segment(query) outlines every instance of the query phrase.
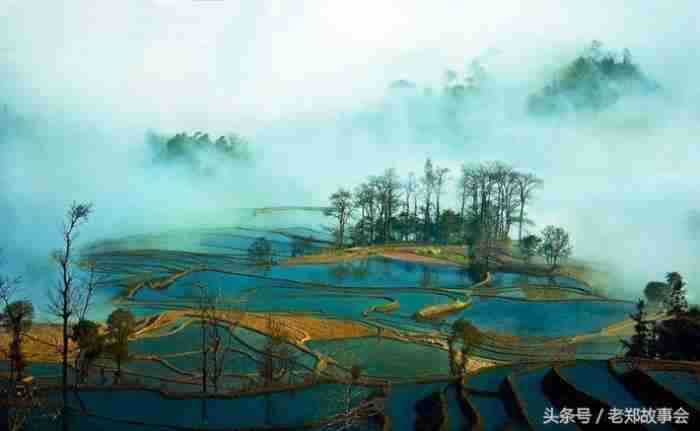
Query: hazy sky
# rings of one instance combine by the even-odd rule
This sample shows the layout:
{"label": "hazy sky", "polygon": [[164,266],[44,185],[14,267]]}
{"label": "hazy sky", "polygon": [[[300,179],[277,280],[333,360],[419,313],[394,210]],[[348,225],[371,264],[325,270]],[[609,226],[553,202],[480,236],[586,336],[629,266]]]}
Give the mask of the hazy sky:
{"label": "hazy sky", "polygon": [[[401,173],[419,169],[427,155],[455,169],[460,163],[498,159],[539,174],[546,182],[534,211],[539,227],[551,222],[571,228],[579,253],[611,259],[633,274],[632,292],[642,280],[661,277],[668,270],[696,273],[696,246],[684,240],[679,224],[686,209],[697,208],[699,147],[700,91],[697,83],[700,10],[695,1],[500,1],[478,2],[436,1],[145,1],[0,1],[0,101],[25,118],[35,118],[28,131],[14,135],[0,146],[0,208],[7,223],[0,229],[9,244],[36,256],[53,245],[61,214],[70,199],[95,201],[97,209],[92,237],[178,225],[232,208],[257,205],[322,204],[334,187],[354,185],[367,175],[395,166]],[[521,113],[526,96],[544,85],[555,70],[574,58],[594,38],[612,49],[630,48],[637,63],[664,88],[663,96],[652,100],[629,100],[599,118],[571,119],[544,124],[532,121]],[[438,85],[447,67],[462,71],[474,57],[481,57],[489,77],[489,100],[463,120],[470,139],[457,141],[445,135],[416,139],[415,123],[385,99],[387,84],[399,78],[411,79],[422,85]],[[251,137],[259,152],[255,168],[241,168],[214,185],[193,184],[172,173],[144,170],[143,133],[148,129],[171,132],[196,129],[219,133],[235,131]],[[27,236],[39,238],[26,245]]]}
{"label": "hazy sky", "polygon": [[16,79],[2,82],[3,89],[24,102],[48,104],[55,109],[107,114],[139,125],[228,129],[232,125],[247,129],[276,118],[302,112],[352,107],[361,102],[378,99],[387,83],[405,74],[421,81],[439,78],[441,68],[458,65],[492,47],[503,53],[500,66],[518,68],[510,72],[522,77],[538,72],[532,59],[556,60],[556,55],[598,38],[613,47],[628,46],[643,60],[663,56],[663,64],[681,65],[697,39],[698,8],[694,1],[674,1],[672,5],[653,1],[492,1],[488,2],[422,1],[179,1],[126,0],[117,2],[4,0],[0,9],[4,37],[0,42],[3,69]]}

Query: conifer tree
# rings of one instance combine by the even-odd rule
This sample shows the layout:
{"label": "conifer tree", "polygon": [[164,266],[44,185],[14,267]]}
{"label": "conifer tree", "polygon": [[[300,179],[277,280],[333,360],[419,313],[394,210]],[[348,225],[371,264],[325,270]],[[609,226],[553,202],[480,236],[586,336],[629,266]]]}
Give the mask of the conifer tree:
{"label": "conifer tree", "polygon": [[671,290],[668,300],[665,302],[668,309],[668,314],[677,318],[681,317],[683,315],[688,311],[688,303],[686,297],[685,286],[686,284],[683,280],[682,276],[677,272],[669,272],[666,277],[668,284]]}
{"label": "conifer tree", "polygon": [[626,356],[630,358],[640,358],[649,359],[655,357],[655,332],[653,322],[645,319],[646,315],[646,301],[639,299],[636,306],[637,312],[629,316],[635,323],[635,332],[630,341],[622,340],[623,344],[627,350]]}

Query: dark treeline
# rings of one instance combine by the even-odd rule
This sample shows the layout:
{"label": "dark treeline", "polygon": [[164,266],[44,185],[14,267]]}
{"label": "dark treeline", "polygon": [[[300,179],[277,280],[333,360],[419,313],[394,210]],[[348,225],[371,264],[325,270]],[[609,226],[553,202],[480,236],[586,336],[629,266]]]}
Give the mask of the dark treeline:
{"label": "dark treeline", "polygon": [[[450,169],[435,165],[429,157],[425,162],[422,175],[418,176],[411,172],[403,181],[392,168],[377,176],[371,176],[352,191],[342,188],[331,195],[328,214],[339,222],[333,230],[337,244],[367,245],[397,242],[413,242],[447,244],[490,244],[494,241],[506,240],[515,228],[519,240],[523,236],[523,226],[528,225],[527,209],[533,197],[533,193],[543,182],[533,174],[520,172],[505,164],[497,162],[484,163],[476,165],[462,165],[457,178],[450,177]],[[445,196],[449,191],[456,192],[457,206],[453,208],[444,206]]]}
{"label": "dark treeline", "polygon": [[637,311],[629,317],[635,322],[635,331],[630,340],[621,341],[626,350],[626,357],[634,359],[658,359],[696,361],[700,360],[700,308],[696,305],[692,306],[688,305],[686,283],[681,274],[674,271],[666,274],[666,282],[653,281],[648,284],[644,291],[647,301],[640,299],[637,304]]}
{"label": "dark treeline", "polygon": [[162,164],[170,165],[176,162],[187,166],[194,172],[198,173],[211,174],[215,173],[220,163],[232,163],[246,162],[252,160],[252,150],[248,140],[236,134],[231,134],[214,137],[204,132],[195,132],[191,134],[183,132],[172,135],[165,135],[149,132],[146,137],[146,143],[153,154],[153,162]]}
{"label": "dark treeline", "polygon": [[560,70],[553,80],[540,91],[529,97],[527,107],[530,113],[540,115],[559,115],[569,111],[584,112],[598,112],[608,108],[616,103],[627,94],[635,92],[648,93],[658,90],[660,86],[644,74],[639,66],[633,62],[630,51],[626,48],[619,54],[604,49],[601,42],[594,40],[580,56]]}

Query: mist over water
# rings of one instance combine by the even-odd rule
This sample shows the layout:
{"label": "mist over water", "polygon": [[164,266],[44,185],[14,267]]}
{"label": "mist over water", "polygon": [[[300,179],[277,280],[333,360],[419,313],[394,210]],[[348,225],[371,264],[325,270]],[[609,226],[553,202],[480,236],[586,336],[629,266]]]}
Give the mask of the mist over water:
{"label": "mist over water", "polygon": [[[0,43],[0,103],[4,106],[0,126],[0,243],[11,271],[25,275],[25,289],[45,291],[52,279],[48,253],[60,244],[60,220],[71,200],[95,202],[95,212],[80,241],[187,227],[236,224],[239,208],[281,205],[323,205],[337,186],[352,187],[369,175],[393,167],[402,175],[420,171],[426,156],[457,173],[459,164],[498,160],[538,175],[545,181],[531,210],[536,231],[553,222],[571,230],[576,256],[607,263],[615,272],[611,295],[630,298],[639,297],[646,282],[677,270],[686,277],[691,300],[698,300],[698,242],[688,234],[684,220],[689,210],[697,209],[700,109],[699,65],[694,53],[700,38],[696,27],[700,12],[691,0],[662,8],[653,2],[590,2],[563,6],[560,2],[497,2],[479,8],[447,2],[354,3],[353,8],[342,2],[185,2],[160,0],[113,3],[5,1],[0,4],[0,25],[7,30]],[[641,71],[660,85],[658,93],[626,95],[608,109],[595,113],[572,113],[552,118],[535,118],[526,112],[527,97],[547,85],[558,71],[579,56],[594,38],[616,52],[628,47]],[[250,138],[253,157],[248,163],[216,162],[222,165],[212,177],[193,176],[186,168],[155,166],[144,138],[149,130],[167,133],[205,131],[216,136],[234,131]],[[478,78],[479,94],[456,113],[446,114],[442,89],[445,69],[455,70],[460,79],[474,75],[475,58],[484,72]],[[389,90],[390,83],[402,79],[416,83],[414,90]],[[452,187],[444,198],[455,201]]]}

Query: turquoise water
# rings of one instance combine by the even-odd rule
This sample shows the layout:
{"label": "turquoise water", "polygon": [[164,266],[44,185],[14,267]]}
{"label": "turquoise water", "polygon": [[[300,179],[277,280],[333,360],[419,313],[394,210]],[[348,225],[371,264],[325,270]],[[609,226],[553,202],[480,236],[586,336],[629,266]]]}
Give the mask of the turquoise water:
{"label": "turquoise water", "polygon": [[696,374],[689,372],[681,371],[651,370],[646,372],[660,383],[676,394],[680,398],[696,408],[700,408],[700,380]]}
{"label": "turquoise water", "polygon": [[547,286],[551,286],[555,285],[589,292],[592,290],[587,285],[574,278],[559,275],[551,276],[534,276],[517,273],[501,272],[492,273],[491,285],[496,286],[505,286],[517,284],[525,284]]}
{"label": "turquoise water", "polygon": [[417,416],[414,407],[416,403],[432,393],[442,391],[447,382],[435,382],[437,383],[419,384],[407,384],[393,385],[385,405],[385,412],[390,418],[393,430],[413,430]]}
{"label": "turquoise water", "polygon": [[[205,263],[211,270],[188,274],[163,290],[141,289],[135,296],[140,314],[155,313],[161,306],[174,307],[191,304],[200,297],[196,283],[205,284],[210,292],[220,292],[227,307],[258,312],[298,312],[365,321],[369,323],[425,332],[444,330],[459,317],[466,318],[483,330],[510,333],[525,338],[529,336],[564,336],[594,331],[627,317],[634,309],[634,304],[591,300],[569,301],[523,301],[505,298],[474,297],[469,308],[447,315],[436,321],[414,321],[413,314],[426,306],[451,302],[456,298],[464,299],[464,294],[473,283],[466,270],[456,266],[407,262],[378,256],[341,263],[252,268],[246,265],[246,250],[256,237],[265,236],[281,256],[291,253],[291,236],[262,230],[262,218],[251,217],[260,229],[227,229],[157,235],[116,243],[115,250],[98,256],[100,268],[112,278],[101,288],[99,301],[105,303],[105,317],[110,306],[106,301],[117,294],[125,283],[144,275],[160,276]],[[340,358],[355,355],[365,375],[395,380],[448,373],[447,352],[433,347],[373,337],[349,340],[310,342],[308,347]],[[258,397],[235,400],[211,400],[206,403],[208,413],[207,424],[242,427],[272,425],[286,426],[314,417],[313,402],[300,392],[295,395],[271,395],[268,400]],[[201,419],[202,404],[198,401],[165,401],[146,393],[132,393],[140,405],[116,392],[91,394],[90,402],[107,413],[109,403],[125,404],[124,411],[135,410],[137,419],[172,420],[172,425],[199,426],[197,422],[186,422],[189,416]],[[426,385],[395,385],[386,407],[396,429],[412,429],[415,419],[414,404],[432,391],[445,388],[445,382]],[[159,339],[139,340],[132,343],[132,352],[144,354],[171,355],[201,349],[200,328],[195,324],[175,335]],[[510,273],[496,273],[493,277],[493,286],[505,286],[520,283],[561,286],[572,292],[589,292],[589,288],[577,280],[566,277],[536,277]],[[471,394],[472,400],[480,405],[487,430],[497,429],[509,421],[500,400]],[[540,392],[541,374],[519,376],[517,385],[529,394],[528,404],[532,418],[547,403]],[[495,392],[510,368],[497,369],[470,379],[467,386]],[[265,336],[238,328],[235,346],[253,355],[265,342]],[[446,388],[451,429],[459,429],[466,425],[458,403],[458,392],[453,388]],[[135,371],[171,378],[181,377],[156,362],[136,361],[126,365]],[[186,356],[165,356],[172,366],[197,374],[201,365],[201,354],[194,353]],[[588,344],[579,346],[579,352],[594,357],[607,357],[616,343]],[[230,362],[226,371],[257,372],[257,362],[241,357]],[[365,319],[363,312],[393,300],[400,302],[400,309],[389,313],[373,312]],[[281,231],[290,235],[324,237],[319,232],[289,224]],[[316,359],[297,351],[296,359],[312,368]],[[326,402],[335,396],[319,389],[309,392]],[[158,248],[153,252],[123,253],[120,249]],[[521,290],[505,292],[507,296],[524,297]],[[246,383],[230,379],[231,388]],[[453,289],[447,293],[434,292],[436,288]],[[198,255],[191,252],[219,253],[219,255]],[[146,379],[148,384],[161,385],[154,379]],[[183,389],[177,384],[166,384],[165,387]],[[518,422],[513,426],[520,429],[525,424]]]}
{"label": "turquoise water", "polygon": [[[290,392],[278,392],[265,395],[248,396],[230,399],[208,399],[204,401],[196,399],[167,399],[155,392],[128,390],[81,391],[80,398],[88,410],[94,415],[167,426],[214,428],[224,429],[262,427],[268,426],[291,427],[337,413],[342,409],[343,386],[328,384]],[[76,417],[74,430],[92,430],[95,423],[107,423],[106,421]],[[367,388],[355,387],[357,403],[371,391]],[[77,408],[80,404],[71,391],[70,404]],[[142,429],[142,426],[132,426],[126,429]],[[121,428],[115,427],[106,429],[125,429],[124,425],[120,424]],[[61,423],[55,422],[52,429],[56,429]],[[48,425],[41,429],[51,429]]]}
{"label": "turquoise water", "polygon": [[612,341],[598,342],[580,343],[576,345],[576,355],[590,359],[609,359],[624,351],[622,344],[619,340],[610,340]]}
{"label": "turquoise water", "polygon": [[500,384],[505,377],[512,372],[512,368],[509,366],[501,366],[490,369],[486,369],[480,370],[475,374],[468,375],[465,384],[466,388],[471,388],[482,391],[498,392]]}
{"label": "turquoise water", "polygon": [[[201,369],[201,347],[202,335],[199,323],[193,322],[170,336],[140,338],[129,343],[132,354],[141,355],[155,355],[160,356],[172,365],[180,370],[188,372],[199,373]],[[268,337],[253,331],[240,327],[235,329],[231,338],[225,330],[221,331],[223,347],[236,349],[249,354],[256,358],[260,356],[256,351],[262,350]],[[225,355],[225,372],[248,373],[255,372],[258,366],[257,362],[244,354],[232,352]],[[157,376],[172,378],[182,376],[159,362],[142,360],[129,363],[126,368],[141,373],[153,373]],[[295,361],[309,368],[313,368],[316,358],[292,346],[288,346]]]}
{"label": "turquoise water", "polygon": [[575,431],[579,429],[573,424],[556,424],[552,423],[544,424],[544,414],[547,408],[553,408],[558,413],[559,409],[555,408],[547,398],[542,391],[542,382],[545,375],[550,369],[549,367],[543,367],[536,370],[515,374],[512,379],[515,392],[525,405],[522,406],[529,423],[536,430],[550,430],[557,429]]}
{"label": "turquoise water", "polygon": [[[632,408],[653,407],[642,405],[610,372],[607,361],[593,361],[589,362],[580,362],[573,366],[560,368],[561,374],[578,389],[611,406],[618,408]],[[648,424],[649,429],[669,430],[672,428],[665,424]]]}
{"label": "turquoise water", "polygon": [[585,300],[569,301],[521,301],[502,298],[488,297],[475,297],[472,301],[472,305],[459,313],[452,315],[450,321],[458,317],[464,317],[483,330],[505,332],[524,337],[531,336],[568,336],[588,332],[593,332],[613,323],[627,318],[634,310],[634,304],[625,302],[590,301]]}
{"label": "turquoise water", "polygon": [[461,395],[460,396],[461,387],[456,384],[449,384],[445,389],[445,394],[447,399],[448,407],[449,431],[462,431],[471,429],[472,424],[467,413],[462,406],[460,399]]}
{"label": "turquoise water", "polygon": [[389,378],[406,378],[423,377],[431,375],[445,375],[449,372],[448,356],[447,352],[441,349],[397,340],[377,337],[364,337],[345,340],[319,341],[308,342],[307,345],[310,349],[334,356],[345,365],[357,363],[361,366],[363,374],[367,376]]}
{"label": "turquoise water", "polygon": [[457,299],[464,300],[464,296],[457,294],[452,295],[427,292],[411,292],[410,289],[386,292],[387,296],[394,300],[398,300],[400,304],[399,310],[390,312],[403,315],[409,318],[413,316],[416,312],[425,307],[436,304],[450,303]]}
{"label": "turquoise water", "polygon": [[[273,282],[255,280],[250,284],[230,284],[225,286],[225,301],[231,302],[238,301],[242,302],[232,304],[233,307],[257,312],[268,311],[287,311],[320,313],[338,317],[360,318],[363,312],[375,305],[385,304],[389,300],[379,295],[353,293],[349,292],[344,293],[336,290],[318,290],[293,287],[276,287]],[[189,287],[189,292],[183,283],[183,289],[173,291],[169,289],[161,290],[142,289],[137,296],[137,300],[146,300],[154,303],[171,301],[186,302],[194,304],[198,297],[198,293],[195,288]],[[241,277],[233,280],[246,281],[247,277]],[[250,285],[258,285],[253,290]]]}
{"label": "turquoise water", "polygon": [[[39,377],[47,377],[60,376],[62,372],[62,365],[57,363],[29,363],[25,370],[25,374],[34,376]],[[0,371],[5,372],[9,372],[9,362],[5,360],[0,360]],[[73,375],[72,370],[69,369],[71,375]]]}
{"label": "turquoise water", "polygon": [[289,266],[275,266],[267,274],[272,277],[325,284],[358,287],[385,287],[389,288],[400,287],[438,287],[442,288],[467,287],[473,283],[465,270],[456,266],[442,265],[434,265],[404,261],[377,256],[364,259],[359,259],[346,262],[329,264],[308,264]]}
{"label": "turquoise water", "polygon": [[497,397],[486,396],[473,394],[468,394],[467,397],[469,401],[477,410],[481,418],[484,431],[497,431],[502,429],[510,420],[501,400]]}

